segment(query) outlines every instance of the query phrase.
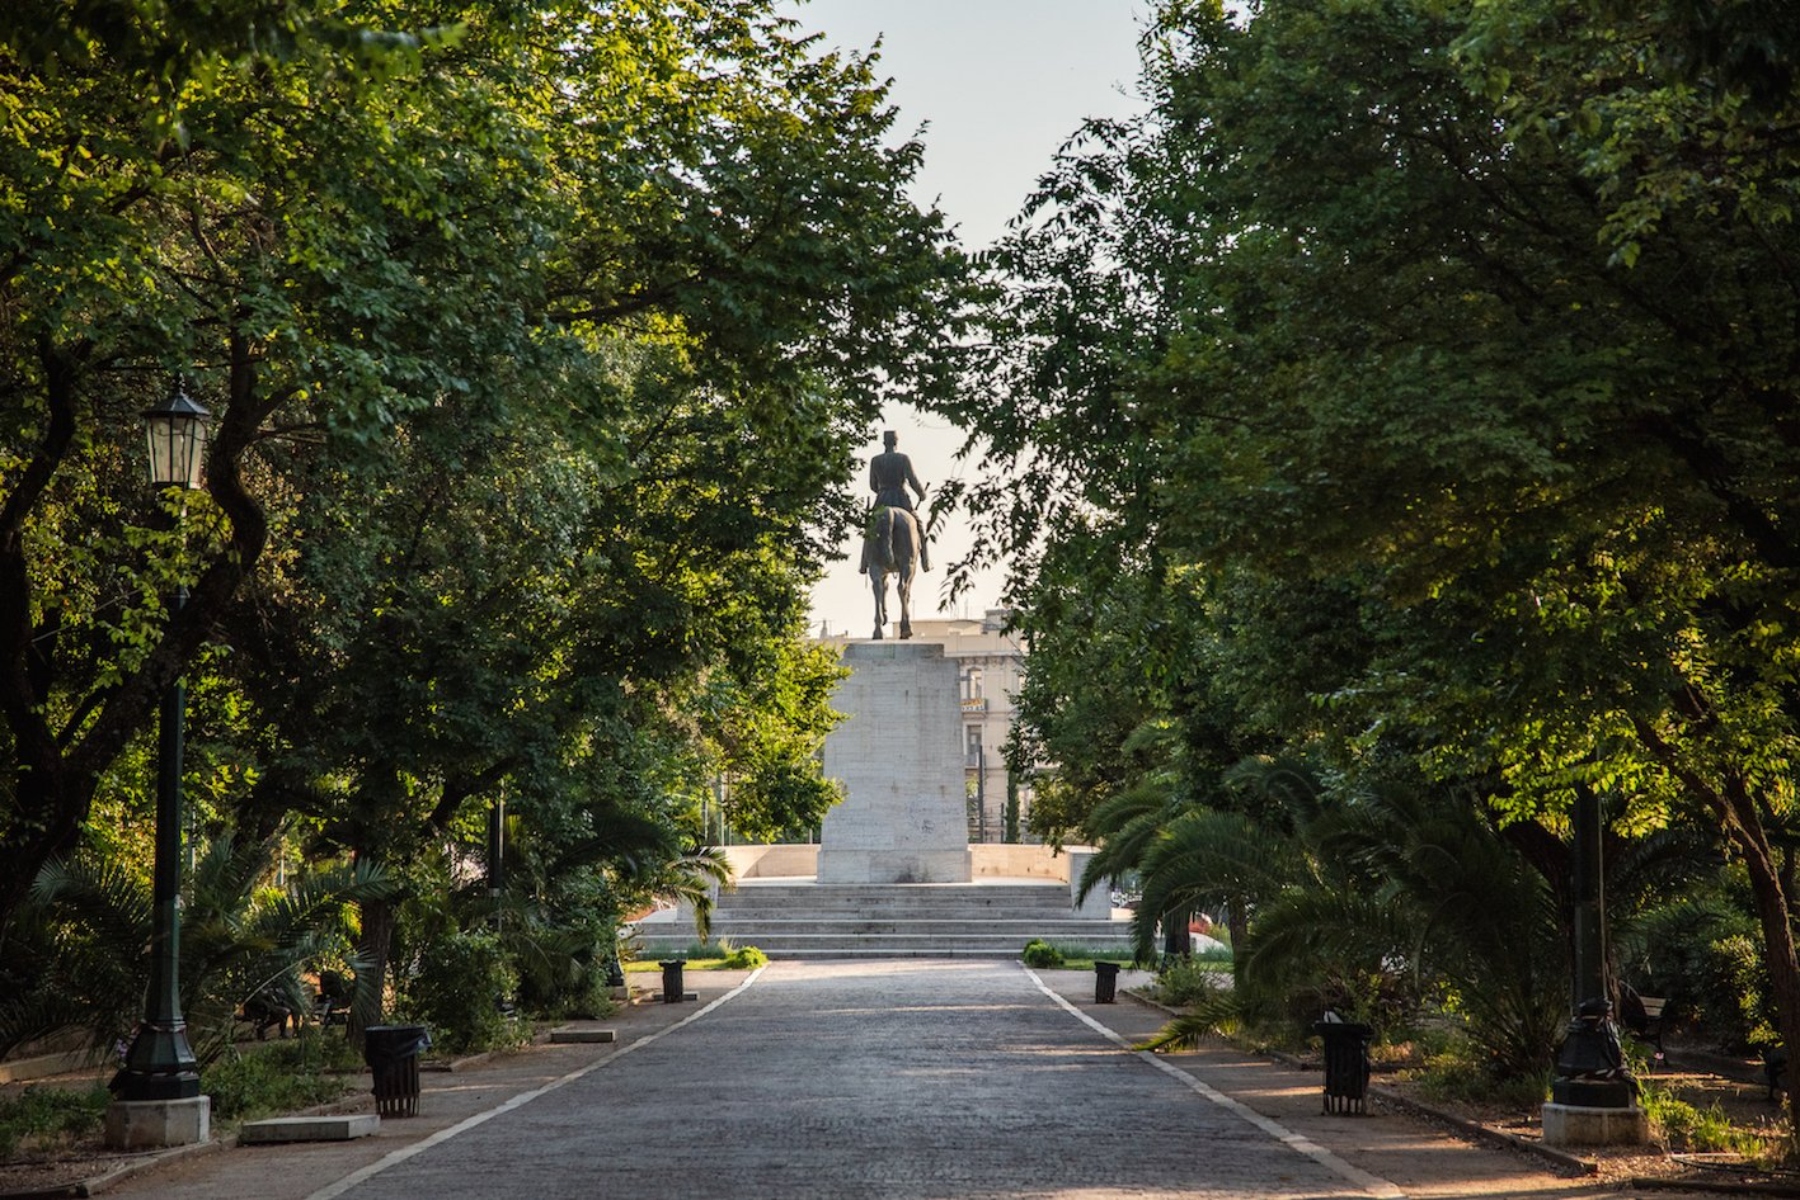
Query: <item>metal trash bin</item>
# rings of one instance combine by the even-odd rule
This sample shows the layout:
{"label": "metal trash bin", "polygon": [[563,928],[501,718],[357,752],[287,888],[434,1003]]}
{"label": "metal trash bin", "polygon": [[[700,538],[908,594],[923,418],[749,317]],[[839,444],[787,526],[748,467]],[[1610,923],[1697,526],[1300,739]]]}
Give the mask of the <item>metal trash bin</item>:
{"label": "metal trash bin", "polygon": [[1364,1115],[1370,1068],[1368,1048],[1373,1031],[1370,1026],[1339,1021],[1319,1021],[1312,1028],[1322,1037],[1324,1074],[1323,1112],[1328,1113]]}
{"label": "metal trash bin", "polygon": [[432,1044],[427,1027],[420,1025],[380,1025],[364,1029],[364,1057],[372,1072],[377,1111],[380,1116],[409,1117],[417,1115],[420,1096],[419,1054]]}
{"label": "metal trash bin", "polygon": [[665,1003],[680,1003],[684,996],[683,970],[686,959],[661,960],[663,987],[663,999]]}
{"label": "metal trash bin", "polygon": [[1117,979],[1120,969],[1120,964],[1111,962],[1096,961],[1094,965],[1095,973],[1095,1004],[1110,1004],[1116,1002],[1116,993]]}

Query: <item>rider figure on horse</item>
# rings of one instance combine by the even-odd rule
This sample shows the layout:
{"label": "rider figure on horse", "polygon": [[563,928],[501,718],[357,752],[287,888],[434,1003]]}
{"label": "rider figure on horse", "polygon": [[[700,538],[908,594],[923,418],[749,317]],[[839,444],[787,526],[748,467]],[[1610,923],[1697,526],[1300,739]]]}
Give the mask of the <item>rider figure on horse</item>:
{"label": "rider figure on horse", "polygon": [[[913,502],[905,489],[909,484],[920,500],[924,500],[926,488],[918,480],[908,456],[896,450],[898,438],[896,431],[888,431],[883,434],[884,452],[870,460],[869,487],[876,494],[875,505],[900,508],[918,516]],[[931,568],[923,534],[923,521],[919,521],[920,539],[920,568],[927,571]]]}

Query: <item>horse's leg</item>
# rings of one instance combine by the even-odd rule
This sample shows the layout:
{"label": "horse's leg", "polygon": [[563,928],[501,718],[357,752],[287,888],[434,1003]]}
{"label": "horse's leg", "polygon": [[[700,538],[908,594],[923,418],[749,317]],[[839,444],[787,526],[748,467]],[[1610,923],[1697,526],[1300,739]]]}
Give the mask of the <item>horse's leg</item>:
{"label": "horse's leg", "polygon": [[896,565],[896,586],[900,607],[900,621],[899,636],[906,640],[914,636],[910,618],[910,603],[912,587],[920,565],[921,527],[916,518],[909,517],[902,531],[901,544],[897,549],[901,552],[901,559]]}
{"label": "horse's leg", "polygon": [[897,574],[897,591],[900,609],[899,638],[910,639],[913,635],[910,619],[910,596],[913,578],[912,564],[902,564]]}
{"label": "horse's leg", "polygon": [[884,627],[886,623],[886,574],[877,563],[871,563],[869,575],[874,594],[875,614],[875,624],[872,637],[877,640],[884,639]]}

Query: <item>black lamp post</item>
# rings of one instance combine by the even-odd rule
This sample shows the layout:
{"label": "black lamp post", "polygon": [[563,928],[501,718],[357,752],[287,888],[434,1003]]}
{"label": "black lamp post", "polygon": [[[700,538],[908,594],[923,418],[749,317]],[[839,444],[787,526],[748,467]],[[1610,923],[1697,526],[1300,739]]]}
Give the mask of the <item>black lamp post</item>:
{"label": "black lamp post", "polygon": [[1582,789],[1574,802],[1572,871],[1573,909],[1573,999],[1575,1012],[1556,1056],[1552,1093],[1554,1103],[1589,1108],[1629,1108],[1635,1103],[1636,1085],[1624,1063],[1606,987],[1603,833],[1599,796],[1590,789]]}
{"label": "black lamp post", "polygon": [[[199,1095],[199,1074],[179,1002],[179,913],[181,834],[181,783],[185,694],[179,677],[163,692],[160,713],[153,894],[153,933],[151,975],[144,1019],[110,1088],[124,1102],[192,1099]],[[178,381],[171,396],[161,406],[143,412],[150,460],[150,483],[159,492],[170,487],[199,488],[209,413],[188,397]],[[187,599],[186,588],[178,586],[171,603],[171,616],[180,612]]]}
{"label": "black lamp post", "polygon": [[487,840],[487,892],[494,904],[493,917],[494,928],[500,931],[503,921],[501,901],[506,885],[505,872],[505,825],[506,817],[504,794],[495,797],[488,811]]}

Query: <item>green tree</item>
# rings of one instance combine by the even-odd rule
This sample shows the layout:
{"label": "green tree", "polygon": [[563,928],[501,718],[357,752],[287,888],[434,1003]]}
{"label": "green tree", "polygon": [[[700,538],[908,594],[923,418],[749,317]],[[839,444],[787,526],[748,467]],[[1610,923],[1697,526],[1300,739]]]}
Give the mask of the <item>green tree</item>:
{"label": "green tree", "polygon": [[[205,1064],[231,1046],[235,1016],[252,997],[262,994],[280,999],[296,1013],[310,1011],[300,973],[324,960],[345,958],[350,948],[350,906],[390,893],[394,883],[379,869],[325,863],[277,883],[275,865],[280,843],[249,844],[224,836],[201,847],[185,885],[180,973],[183,1012],[195,1030],[195,1049]],[[11,989],[0,1011],[0,1046],[9,1051],[26,1042],[71,1031],[81,1032],[93,1049],[109,1049],[128,1035],[142,1014],[149,964],[140,950],[152,937],[150,885],[122,864],[85,853],[69,861],[49,864],[40,874],[19,919],[25,934],[9,940]],[[358,1004],[368,1011],[379,1003],[368,972],[358,971]]]}
{"label": "green tree", "polygon": [[[458,386],[487,352],[534,353],[524,328],[492,322],[477,337],[433,316],[423,280],[441,280],[434,305],[449,314],[474,307],[473,292],[515,278],[532,256],[505,238],[449,239],[419,197],[429,180],[457,192],[446,140],[400,144],[393,134],[405,89],[383,89],[377,76],[413,61],[340,49],[337,38],[311,38],[313,10],[253,11],[213,12],[219,36],[157,7],[121,9],[48,36],[18,9],[0,20],[7,88],[23,105],[0,145],[9,217],[0,237],[8,318],[0,342],[0,393],[6,395],[0,542],[7,775],[0,855],[7,868],[0,914],[11,913],[42,862],[71,849],[105,770],[147,723],[158,693],[185,668],[257,566],[269,541],[270,451],[312,427],[364,437],[398,412]],[[160,518],[122,448],[136,434],[133,410],[149,406],[173,373],[191,373],[190,386],[214,414],[205,499],[194,504],[192,547],[143,532]],[[193,583],[188,607],[165,621],[161,599],[177,577]],[[386,12],[340,13],[331,28],[380,32]],[[515,182],[498,171],[461,194],[474,207]],[[258,43],[261,17],[285,23],[292,44]]]}
{"label": "green tree", "polygon": [[1098,126],[1047,175],[1036,209],[999,260],[1016,275],[1009,355],[994,368],[1010,403],[978,419],[996,465],[1030,445],[1038,481],[1014,507],[1000,484],[976,497],[997,540],[1059,539],[1084,507],[1141,531],[1167,555],[1259,596],[1339,596],[1353,653],[1274,672],[1273,629],[1227,640],[1238,695],[1266,689],[1290,712],[1314,704],[1340,757],[1403,730],[1408,752],[1440,779],[1497,775],[1511,817],[1557,813],[1580,786],[1629,797],[1620,828],[1640,831],[1697,808],[1747,865],[1786,1041],[1800,1037],[1800,961],[1795,960],[1788,851],[1796,696],[1785,663],[1792,657],[1794,312],[1791,39],[1750,5],[1727,17],[1682,6],[1443,5],[1282,0],[1229,19],[1218,4],[1167,4],[1146,61],[1153,113],[1134,126]]}
{"label": "green tree", "polygon": [[[864,58],[821,53],[760,3],[414,7],[369,3],[226,6],[201,23],[162,5],[97,8],[49,34],[29,6],[0,19],[1,69],[24,107],[5,137],[0,432],[0,697],[9,770],[0,830],[10,913],[39,863],[73,845],[108,768],[145,727],[156,696],[215,634],[231,646],[230,703],[270,718],[240,723],[243,788],[219,808],[266,832],[292,807],[321,820],[351,792],[442,829],[459,806],[529,764],[568,782],[612,747],[682,746],[670,704],[741,641],[740,668],[792,638],[799,598],[850,513],[848,446],[884,392],[946,388],[963,275],[941,219],[904,199],[919,147],[882,145],[893,115]],[[190,504],[186,542],[162,533],[126,467],[130,420],[179,370],[216,417],[205,497]],[[789,655],[778,687],[757,679],[742,708],[774,715],[755,741],[771,820],[829,799],[792,769],[817,725],[817,668]],[[193,582],[189,606],[167,621],[160,597],[178,576]]]}

